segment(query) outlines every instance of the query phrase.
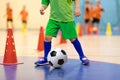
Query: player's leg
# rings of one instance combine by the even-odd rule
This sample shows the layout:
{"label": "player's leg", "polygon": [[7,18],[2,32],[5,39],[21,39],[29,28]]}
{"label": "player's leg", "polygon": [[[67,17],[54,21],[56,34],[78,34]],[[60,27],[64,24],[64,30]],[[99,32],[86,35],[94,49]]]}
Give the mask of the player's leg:
{"label": "player's leg", "polygon": [[62,35],[64,39],[70,39],[71,42],[78,53],[81,61],[82,61],[83,64],[88,64],[89,62],[89,61],[85,56],[82,49],[81,45],[77,38],[77,35],[74,22],[68,22],[66,23],[62,23],[61,26]]}
{"label": "player's leg", "polygon": [[37,65],[44,65],[48,64],[47,61],[47,56],[49,52],[51,49],[51,44],[52,36],[45,36],[44,45],[44,56],[34,63]]}
{"label": "player's leg", "polygon": [[51,49],[51,44],[52,36],[45,36],[44,45],[44,57],[47,61],[47,56],[49,52]]}
{"label": "player's leg", "polygon": [[70,39],[70,40],[73,45],[79,56],[81,61],[83,62],[81,63],[85,65],[89,64],[89,61],[86,56],[85,56],[83,51],[82,48],[81,44],[77,38],[75,39]]}
{"label": "player's leg", "polygon": [[27,21],[22,21],[22,32],[25,33],[26,31],[27,25]]}
{"label": "player's leg", "polygon": [[11,18],[10,20],[11,28],[14,30],[13,20]]}
{"label": "player's leg", "polygon": [[12,28],[14,31],[14,26],[12,21],[11,24]]}
{"label": "player's leg", "polygon": [[100,32],[100,28],[99,23],[100,23],[100,19],[98,19],[97,22],[96,27],[97,25],[98,34]]}
{"label": "player's leg", "polygon": [[88,25],[89,19],[85,19],[84,29],[84,33],[87,34],[88,34],[88,30],[89,24]]}
{"label": "player's leg", "polygon": [[94,32],[98,34],[99,32],[99,22],[100,20],[95,18],[94,21],[94,27],[93,30],[96,31]]}
{"label": "player's leg", "polygon": [[56,37],[57,33],[59,28],[56,26],[54,21],[49,20],[46,30],[44,44],[44,57],[34,63],[37,65],[43,65],[48,64],[47,61],[48,63],[47,58],[48,54],[51,49],[51,44],[52,44],[51,40],[52,42],[52,37]]}

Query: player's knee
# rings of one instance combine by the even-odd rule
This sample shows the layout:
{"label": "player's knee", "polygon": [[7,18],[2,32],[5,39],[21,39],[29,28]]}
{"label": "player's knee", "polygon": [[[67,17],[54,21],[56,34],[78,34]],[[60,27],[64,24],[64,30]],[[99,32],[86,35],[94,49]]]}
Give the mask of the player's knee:
{"label": "player's knee", "polygon": [[70,39],[71,42],[75,41],[77,39],[73,38],[75,39]]}
{"label": "player's knee", "polygon": [[45,36],[45,41],[50,42],[52,40],[52,36]]}

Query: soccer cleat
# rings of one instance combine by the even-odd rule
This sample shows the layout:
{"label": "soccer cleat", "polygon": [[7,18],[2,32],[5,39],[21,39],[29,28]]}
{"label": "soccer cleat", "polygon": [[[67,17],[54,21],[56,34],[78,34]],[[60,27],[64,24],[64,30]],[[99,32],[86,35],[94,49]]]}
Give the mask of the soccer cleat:
{"label": "soccer cleat", "polygon": [[89,63],[89,59],[88,61],[87,57],[84,57],[79,59],[81,60],[83,65],[88,65]]}
{"label": "soccer cleat", "polygon": [[48,65],[48,63],[47,58],[43,58],[45,57],[41,58],[37,61],[35,63],[36,66],[39,66]]}

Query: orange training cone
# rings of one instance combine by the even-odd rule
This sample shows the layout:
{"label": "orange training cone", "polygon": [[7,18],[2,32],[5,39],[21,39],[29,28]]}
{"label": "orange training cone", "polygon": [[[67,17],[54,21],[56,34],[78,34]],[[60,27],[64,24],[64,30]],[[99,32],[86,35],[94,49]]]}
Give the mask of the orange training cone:
{"label": "orange training cone", "polygon": [[82,36],[82,31],[81,24],[79,22],[76,27],[78,36]]}
{"label": "orange training cone", "polygon": [[4,63],[0,63],[0,64],[7,65],[19,64],[23,64],[22,63],[18,63],[17,61],[16,52],[14,40],[12,29],[8,29],[7,37],[6,44],[4,57],[3,62]]}
{"label": "orange training cone", "polygon": [[39,51],[43,51],[44,49],[44,31],[43,27],[40,27],[40,31],[39,36],[38,45],[37,50]]}
{"label": "orange training cone", "polygon": [[60,44],[64,44],[68,42],[62,38],[62,33],[60,33]]}

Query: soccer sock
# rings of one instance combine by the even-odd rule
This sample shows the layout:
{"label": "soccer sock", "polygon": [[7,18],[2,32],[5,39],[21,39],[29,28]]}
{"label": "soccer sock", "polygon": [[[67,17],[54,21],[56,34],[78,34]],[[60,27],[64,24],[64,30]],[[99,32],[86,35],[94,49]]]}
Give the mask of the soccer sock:
{"label": "soccer sock", "polygon": [[78,53],[81,59],[82,58],[84,57],[84,54],[80,43],[77,38],[71,43],[75,46],[74,47]]}
{"label": "soccer sock", "polygon": [[44,56],[46,59],[49,52],[51,49],[51,42],[48,42],[44,41]]}

